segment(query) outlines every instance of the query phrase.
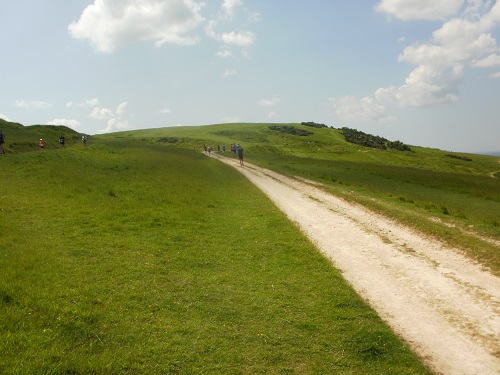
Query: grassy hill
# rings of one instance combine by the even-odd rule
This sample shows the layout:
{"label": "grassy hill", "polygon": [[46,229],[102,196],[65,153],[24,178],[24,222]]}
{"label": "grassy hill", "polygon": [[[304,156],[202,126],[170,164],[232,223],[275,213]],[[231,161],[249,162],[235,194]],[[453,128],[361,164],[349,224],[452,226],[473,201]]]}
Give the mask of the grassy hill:
{"label": "grassy hill", "polygon": [[500,168],[499,159],[493,156],[459,153],[415,146],[411,146],[412,151],[384,150],[360,146],[346,141],[340,129],[310,127],[299,124],[281,124],[313,133],[306,136],[288,134],[270,129],[270,124],[217,124],[208,126],[162,128],[116,133],[99,136],[103,140],[126,140],[201,150],[203,144],[211,145],[216,151],[218,145],[238,143],[245,148],[245,158],[249,161],[286,174],[299,176],[322,182],[326,189],[345,198],[365,205],[394,218],[428,235],[432,235],[464,251],[467,255],[489,267],[497,274],[500,270],[500,256],[498,249],[500,238]]}
{"label": "grassy hill", "polygon": [[[64,127],[22,125],[2,122],[0,127],[6,135],[7,157],[0,156],[1,197],[0,243],[0,373],[97,373],[120,374],[151,373],[366,373],[428,373],[412,352],[345,283],[340,275],[266,197],[235,170],[202,154],[202,145],[242,144],[246,160],[287,174],[306,177],[323,183],[326,190],[370,207],[458,247],[498,275],[500,268],[498,248],[500,213],[499,180],[492,177],[500,168],[497,158],[480,155],[453,154],[461,158],[447,156],[448,152],[411,146],[412,152],[366,148],[346,141],[338,129],[305,127],[299,124],[284,124],[314,133],[304,137],[268,129],[270,124],[231,124],[139,130],[90,137],[88,147],[82,147],[79,134]],[[56,142],[62,131],[72,141],[63,151]],[[44,138],[48,144],[46,151],[35,151],[38,138]]]}
{"label": "grassy hill", "polygon": [[81,140],[81,134],[65,126],[47,125],[35,125],[26,127],[21,124],[10,122],[0,119],[0,126],[6,138],[4,148],[6,153],[10,154],[30,151],[34,151],[38,149],[38,143],[41,138],[46,141],[46,147],[49,149],[54,149],[59,147],[59,138],[62,133],[65,137],[67,145],[73,145]]}

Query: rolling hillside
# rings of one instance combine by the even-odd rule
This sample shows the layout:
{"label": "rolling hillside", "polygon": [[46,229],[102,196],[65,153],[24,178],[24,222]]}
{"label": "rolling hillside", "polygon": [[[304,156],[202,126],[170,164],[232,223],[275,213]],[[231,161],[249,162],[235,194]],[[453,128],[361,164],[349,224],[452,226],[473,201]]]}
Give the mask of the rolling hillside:
{"label": "rolling hillside", "polygon": [[[323,183],[326,189],[346,199],[355,201],[399,220],[423,232],[447,241],[452,245],[462,248],[473,258],[478,259],[496,269],[500,269],[500,257],[497,250],[500,239],[500,166],[498,158],[492,156],[458,153],[409,145],[411,151],[400,151],[392,148],[382,149],[363,146],[346,141],[341,129],[307,126],[300,124],[264,124],[242,123],[238,124],[221,124],[185,127],[172,127],[120,132],[94,136],[89,140],[89,147],[110,143],[121,148],[139,144],[151,144],[190,149],[201,153],[204,144],[217,150],[218,146],[226,145],[227,151],[232,143],[241,144],[245,150],[245,158],[252,162],[288,175],[299,176]],[[48,143],[47,151],[58,147],[57,141],[59,134],[63,132],[69,140],[68,147],[81,147],[80,134],[68,128],[53,126],[24,126],[3,121],[0,125],[7,137],[5,148],[8,153],[14,153],[35,150],[38,138],[43,137]]]}

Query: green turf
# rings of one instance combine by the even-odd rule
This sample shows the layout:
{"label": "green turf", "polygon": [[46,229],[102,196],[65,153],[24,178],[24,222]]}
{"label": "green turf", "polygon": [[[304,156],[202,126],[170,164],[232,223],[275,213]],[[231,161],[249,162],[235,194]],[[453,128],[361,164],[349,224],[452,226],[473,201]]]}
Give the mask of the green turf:
{"label": "green turf", "polygon": [[13,153],[1,158],[0,275],[0,374],[234,374],[253,373],[280,374],[291,373],[314,374],[423,374],[428,373],[413,353],[347,285],[340,274],[264,195],[235,170],[201,154],[198,150],[167,147],[162,143],[117,138],[108,140],[90,138],[86,149],[77,143],[64,150],[48,149],[44,151]]}

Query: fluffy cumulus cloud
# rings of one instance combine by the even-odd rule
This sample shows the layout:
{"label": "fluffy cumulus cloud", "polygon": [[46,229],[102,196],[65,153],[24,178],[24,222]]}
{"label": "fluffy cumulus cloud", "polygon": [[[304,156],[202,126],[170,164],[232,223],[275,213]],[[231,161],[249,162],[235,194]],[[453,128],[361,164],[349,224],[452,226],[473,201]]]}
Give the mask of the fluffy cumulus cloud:
{"label": "fluffy cumulus cloud", "polygon": [[198,38],[190,33],[205,21],[200,12],[203,4],[190,0],[143,0],[139,2],[134,0],[95,0],[93,4],[86,7],[79,20],[70,24],[68,28],[70,33],[74,38],[87,39],[100,51],[109,53],[126,44],[148,40],[153,40],[157,47],[165,43],[174,43],[184,45],[189,45],[197,42]]}
{"label": "fluffy cumulus cloud", "polygon": [[96,107],[94,108],[93,108],[90,114],[90,117],[94,119],[99,120],[108,119],[114,116],[114,114],[112,110],[107,108]]}
{"label": "fluffy cumulus cloud", "polygon": [[[75,38],[87,40],[100,52],[110,53],[127,44],[151,40],[157,47],[167,43],[173,43],[183,45],[190,45],[198,43],[201,37],[197,32],[199,27],[204,26],[205,34],[225,45],[233,45],[239,47],[247,47],[253,44],[256,39],[255,33],[247,30],[237,31],[230,30],[222,31],[215,31],[219,27],[226,27],[238,21],[235,16],[237,11],[243,7],[243,0],[223,0],[218,14],[208,20],[201,14],[205,4],[203,1],[188,0],[94,0],[93,4],[87,6],[78,20],[68,26],[69,34]],[[224,53],[219,53],[218,56],[228,57],[228,50]],[[257,20],[254,13],[250,19]]]}
{"label": "fluffy cumulus cloud", "polygon": [[[418,43],[406,47],[398,57],[398,61],[410,63],[416,66],[402,85],[377,89],[372,96],[360,99],[349,97],[332,100],[336,114],[343,119],[361,121],[386,119],[391,117],[383,115],[387,110],[387,105],[394,104],[400,107],[419,107],[441,105],[459,101],[460,88],[466,67],[491,69],[500,68],[500,48],[492,32],[500,26],[500,3],[486,0],[381,0],[376,6],[376,10],[404,20],[428,20],[445,19],[440,27],[432,33],[428,41]],[[493,72],[488,75],[492,78],[498,77],[497,72]]]}
{"label": "fluffy cumulus cloud", "polygon": [[126,130],[130,128],[129,122],[123,119],[123,118],[126,113],[128,102],[121,102],[115,110],[103,107],[95,107],[90,111],[90,117],[96,120],[106,120],[106,127],[97,131],[100,133],[108,133],[110,132]]}
{"label": "fluffy cumulus cloud", "polygon": [[[224,58],[233,57],[233,53],[230,49],[233,47],[240,48],[244,57],[248,55],[248,48],[254,44],[257,38],[254,32],[247,30],[240,30],[236,31],[232,30],[219,31],[232,26],[237,23],[238,24],[243,23],[240,19],[236,17],[236,11],[243,7],[243,1],[239,0],[224,0],[221,6],[220,14],[206,22],[204,27],[205,33],[208,37],[222,44],[222,49],[215,54],[219,57]],[[247,21],[254,22],[258,22],[259,20],[255,13],[248,16]],[[248,10],[244,8],[244,12],[248,12]]]}
{"label": "fluffy cumulus cloud", "polygon": [[346,121],[355,122],[366,122],[371,120],[386,121],[388,122],[393,120],[393,118],[388,112],[385,106],[376,98],[367,96],[361,99],[351,96],[346,96],[341,98],[330,98],[331,101],[336,109],[337,116]]}
{"label": "fluffy cumulus cloud", "polygon": [[240,0],[224,0],[222,5],[222,9],[226,17],[232,18],[234,14],[236,8],[242,6],[243,2]]}

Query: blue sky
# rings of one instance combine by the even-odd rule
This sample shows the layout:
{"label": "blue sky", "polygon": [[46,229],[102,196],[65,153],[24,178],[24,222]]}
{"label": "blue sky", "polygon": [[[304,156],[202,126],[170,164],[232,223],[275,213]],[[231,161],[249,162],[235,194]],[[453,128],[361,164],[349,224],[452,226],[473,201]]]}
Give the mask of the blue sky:
{"label": "blue sky", "polygon": [[0,118],[28,125],[39,124],[61,124],[89,134],[135,129],[185,125],[200,125],[230,122],[260,122],[279,123],[313,121],[336,127],[346,126],[409,144],[455,151],[474,152],[500,151],[500,3],[488,0],[208,0],[0,0]]}

